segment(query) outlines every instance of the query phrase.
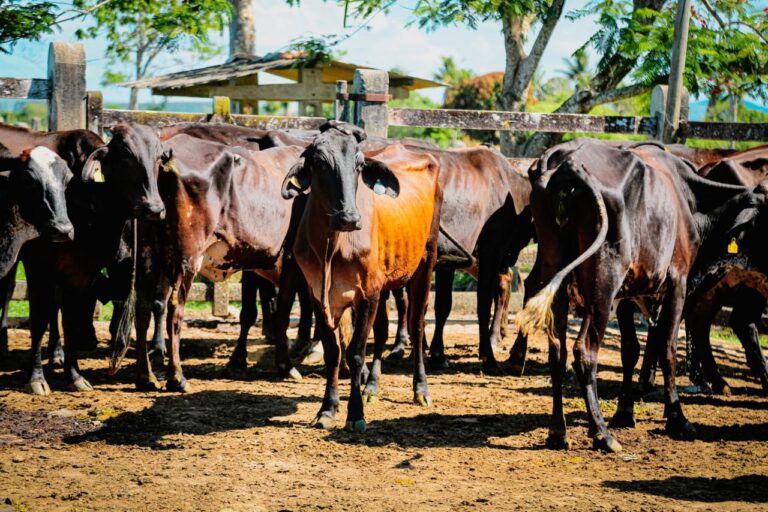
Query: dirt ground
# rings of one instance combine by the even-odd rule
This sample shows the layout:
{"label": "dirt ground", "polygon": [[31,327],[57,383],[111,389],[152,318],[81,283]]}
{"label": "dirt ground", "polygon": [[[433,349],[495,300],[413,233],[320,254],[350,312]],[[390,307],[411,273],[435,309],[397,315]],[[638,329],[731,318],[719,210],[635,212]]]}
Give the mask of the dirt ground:
{"label": "dirt ground", "polygon": [[[355,435],[343,431],[348,383],[342,382],[342,407],[335,430],[325,431],[307,427],[319,408],[324,384],[321,367],[302,366],[302,382],[278,382],[265,365],[271,358],[258,329],[251,330],[252,357],[267,356],[243,375],[231,375],[224,367],[238,330],[236,324],[222,324],[215,328],[189,327],[184,330],[183,361],[192,389],[191,394],[135,392],[131,364],[109,379],[105,373],[107,351],[104,347],[83,361],[84,373],[97,390],[87,394],[66,393],[60,369],[48,375],[53,395],[35,398],[22,392],[29,334],[20,330],[11,331],[11,357],[0,364],[0,510],[150,510],[230,511],[323,509],[330,510],[441,510],[474,509],[662,510],[761,509],[768,507],[768,400],[759,397],[756,383],[745,380],[746,368],[740,346],[717,344],[718,355],[735,394],[729,397],[682,395],[686,414],[699,430],[695,441],[675,441],[664,435],[661,402],[645,402],[638,405],[638,429],[615,431],[625,452],[610,456],[590,449],[582,400],[571,375],[566,392],[566,411],[574,448],[567,452],[544,449],[551,402],[543,340],[535,340],[527,376],[522,378],[482,376],[476,356],[477,326],[468,316],[451,319],[446,342],[451,368],[428,376],[434,406],[427,410],[411,404],[411,366],[406,362],[386,364],[381,399],[367,408],[368,432]],[[620,360],[616,335],[610,336],[600,355],[600,391],[607,416],[614,410],[619,386]],[[107,339],[106,324],[97,324],[100,339]]]}

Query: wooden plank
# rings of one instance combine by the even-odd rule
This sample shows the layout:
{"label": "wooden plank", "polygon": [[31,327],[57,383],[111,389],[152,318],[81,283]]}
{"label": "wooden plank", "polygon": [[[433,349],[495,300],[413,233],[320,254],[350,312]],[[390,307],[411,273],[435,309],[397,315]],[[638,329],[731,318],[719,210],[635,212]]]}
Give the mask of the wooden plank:
{"label": "wooden plank", "polygon": [[683,138],[747,141],[761,141],[768,142],[768,123],[737,123],[715,122],[689,122],[686,124],[682,124],[680,128],[680,132]]}
{"label": "wooden plank", "polygon": [[[102,117],[102,127],[122,122],[129,122],[145,124],[151,126],[165,126],[182,122],[207,122],[207,115],[198,113],[186,113],[120,110],[104,109]],[[328,120],[324,118],[311,117],[231,115],[232,121],[236,125],[260,129],[317,129]]]}
{"label": "wooden plank", "polygon": [[45,79],[27,79],[5,78],[0,78],[0,98],[32,99],[39,100],[48,100],[50,96],[49,80]]}
{"label": "wooden plank", "polygon": [[[183,96],[200,97],[225,96],[233,98],[263,101],[309,101],[316,100],[328,102],[334,101],[335,95],[335,84],[317,83],[293,83],[288,84],[230,85],[206,85],[186,87],[183,90]],[[153,94],[158,95],[170,96],[179,95],[179,89],[153,89]]]}
{"label": "wooden plank", "polygon": [[549,114],[518,112],[483,111],[435,109],[389,108],[389,124],[395,126],[407,126],[441,128],[452,128],[482,130],[523,131],[532,131],[558,133],[576,132],[642,134],[651,135],[655,134],[656,121],[648,117],[624,116],[602,116],[575,114]]}

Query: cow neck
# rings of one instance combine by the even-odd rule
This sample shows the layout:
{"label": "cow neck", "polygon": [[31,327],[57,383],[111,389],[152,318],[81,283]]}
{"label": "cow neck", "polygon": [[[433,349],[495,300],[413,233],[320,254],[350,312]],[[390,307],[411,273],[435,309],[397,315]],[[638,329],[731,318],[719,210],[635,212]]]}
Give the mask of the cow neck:
{"label": "cow neck", "polygon": [[75,185],[75,189],[73,195],[67,194],[67,206],[70,219],[75,227],[75,241],[87,242],[92,241],[98,241],[99,253],[111,255],[116,252],[119,239],[126,221],[133,218],[123,206],[124,200],[120,195],[120,191],[107,183],[80,182]]}
{"label": "cow neck", "polygon": [[325,228],[311,231],[315,234],[315,239],[311,241],[313,251],[321,262],[321,292],[320,301],[327,324],[333,327],[334,323],[331,313],[329,295],[331,284],[331,275],[333,257],[338,250],[341,232],[330,230],[330,215],[319,201],[313,199],[310,193],[306,210],[311,219],[322,219],[326,221]]}
{"label": "cow neck", "polygon": [[751,196],[751,188],[737,185],[723,184],[695,176],[696,178],[685,180],[693,195],[696,206],[694,217],[697,231],[703,244],[714,233],[732,223],[741,210],[749,203]]}
{"label": "cow neck", "polygon": [[0,216],[0,277],[5,277],[11,269],[17,260],[19,252],[25,243],[40,236],[40,233],[29,223],[22,218],[19,211],[19,206],[14,202],[3,201],[2,212]]}

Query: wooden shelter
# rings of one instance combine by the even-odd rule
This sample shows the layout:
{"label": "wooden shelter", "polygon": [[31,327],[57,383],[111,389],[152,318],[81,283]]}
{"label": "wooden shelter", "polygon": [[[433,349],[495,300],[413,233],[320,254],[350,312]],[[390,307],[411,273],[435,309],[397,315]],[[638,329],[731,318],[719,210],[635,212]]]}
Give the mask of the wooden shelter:
{"label": "wooden shelter", "polygon": [[[240,56],[223,64],[196,69],[120,84],[127,87],[150,88],[155,95],[197,97],[226,96],[238,102],[242,113],[257,114],[257,101],[299,102],[299,116],[308,115],[307,106],[311,107],[313,115],[321,115],[323,103],[333,103],[336,99],[336,80],[345,80],[351,83],[356,69],[365,67],[335,60],[325,61],[320,60],[308,61],[299,52],[274,52],[261,57]],[[424,88],[448,86],[441,82],[389,72],[389,93],[393,99],[407,98],[412,91]],[[294,81],[294,83],[260,84],[257,75],[263,72]]]}

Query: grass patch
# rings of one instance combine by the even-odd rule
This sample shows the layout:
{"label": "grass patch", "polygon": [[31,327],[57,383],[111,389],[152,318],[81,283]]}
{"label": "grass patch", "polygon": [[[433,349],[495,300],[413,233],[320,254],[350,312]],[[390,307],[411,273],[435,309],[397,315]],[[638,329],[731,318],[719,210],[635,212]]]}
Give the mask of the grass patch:
{"label": "grass patch", "polygon": [[[739,345],[740,341],[731,328],[723,326],[712,326],[710,334],[711,338],[725,341],[729,343],[735,343]],[[768,349],[768,336],[764,334],[760,334],[759,337],[761,346]]]}

